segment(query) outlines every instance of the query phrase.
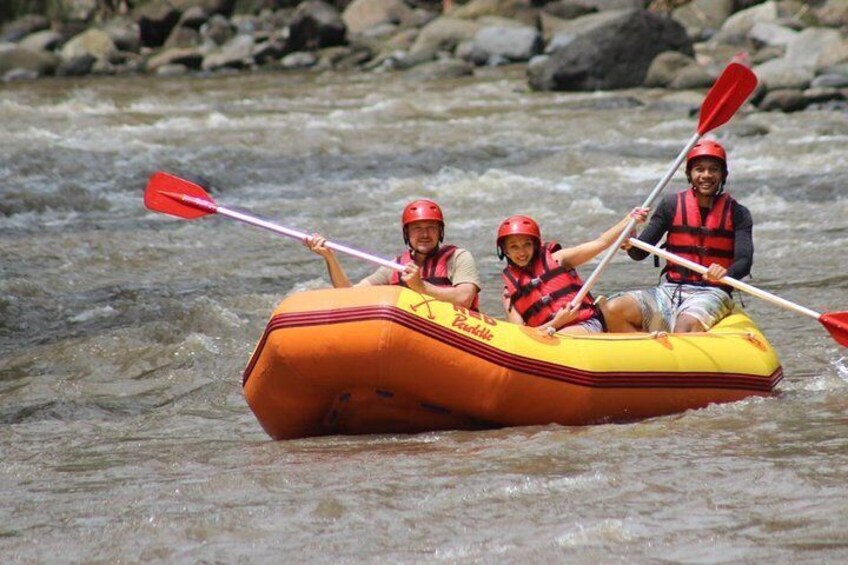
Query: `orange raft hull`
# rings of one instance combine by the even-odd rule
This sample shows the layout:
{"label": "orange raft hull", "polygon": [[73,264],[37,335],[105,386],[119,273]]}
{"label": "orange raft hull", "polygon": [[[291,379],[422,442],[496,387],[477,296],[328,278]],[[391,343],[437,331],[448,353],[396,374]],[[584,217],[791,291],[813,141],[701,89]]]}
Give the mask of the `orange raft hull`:
{"label": "orange raft hull", "polygon": [[578,425],[639,420],[771,393],[782,377],[781,365],[769,344],[747,315],[734,313],[707,333],[672,335],[666,338],[623,334],[542,338],[533,330],[441,302],[401,287],[383,286],[303,292],[290,296],[276,308],[243,375],[245,399],[265,431],[274,439],[290,439],[333,434],[408,433],[449,429],[468,429],[551,424]]}

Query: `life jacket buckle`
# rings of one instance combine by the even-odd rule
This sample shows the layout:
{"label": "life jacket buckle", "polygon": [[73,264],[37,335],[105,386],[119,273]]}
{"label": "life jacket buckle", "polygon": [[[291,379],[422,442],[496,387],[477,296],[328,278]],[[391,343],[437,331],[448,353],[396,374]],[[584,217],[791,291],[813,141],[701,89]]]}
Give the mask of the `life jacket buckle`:
{"label": "life jacket buckle", "polygon": [[532,279],[531,278],[530,285],[532,288],[536,288],[541,285],[542,282],[541,277],[537,277]]}

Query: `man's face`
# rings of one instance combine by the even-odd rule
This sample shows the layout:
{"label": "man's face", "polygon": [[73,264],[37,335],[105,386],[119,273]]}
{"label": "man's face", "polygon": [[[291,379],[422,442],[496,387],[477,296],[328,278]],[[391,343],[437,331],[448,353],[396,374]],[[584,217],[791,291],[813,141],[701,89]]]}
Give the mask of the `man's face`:
{"label": "man's face", "polygon": [[691,183],[697,194],[705,196],[713,196],[719,189],[723,180],[723,168],[720,160],[710,157],[700,157],[693,160],[689,174]]}
{"label": "man's face", "polygon": [[407,227],[407,232],[411,248],[418,252],[426,255],[432,252],[438,246],[440,237],[441,227],[440,222],[432,220],[423,220],[410,223]]}

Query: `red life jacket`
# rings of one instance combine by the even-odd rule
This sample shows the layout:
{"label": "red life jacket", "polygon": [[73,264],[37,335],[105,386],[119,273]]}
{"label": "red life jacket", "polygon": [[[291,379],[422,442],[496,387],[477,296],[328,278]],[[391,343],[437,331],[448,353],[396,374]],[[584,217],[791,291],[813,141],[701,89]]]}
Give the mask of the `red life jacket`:
{"label": "red life jacket", "polygon": [[[669,229],[665,246],[669,251],[706,267],[714,263],[729,269],[733,261],[735,237],[732,216],[732,205],[734,201],[727,193],[717,196],[703,223],[697,198],[692,189],[678,193],[677,203],[673,221]],[[700,274],[669,262],[664,269],[667,279],[672,282],[688,284],[718,286],[725,288],[725,286],[707,282]]]}
{"label": "red life jacket", "polygon": [[[424,262],[420,269],[422,280],[434,285],[442,287],[450,287],[454,286],[448,274],[448,270],[447,265],[449,260],[454,254],[458,247],[451,245],[442,246],[434,253],[426,257]],[[396,258],[396,262],[405,265],[414,260],[410,250],[406,250],[404,253]],[[407,286],[405,282],[400,278],[401,273],[393,270],[390,280],[390,284],[394,285]],[[474,300],[470,308],[475,311],[479,310],[479,296],[476,294]]]}
{"label": "red life jacket", "polygon": [[[512,307],[520,314],[528,326],[537,327],[549,322],[560,309],[569,303],[582,286],[583,282],[574,269],[562,267],[553,257],[553,253],[561,248],[558,243],[546,243],[527,267],[520,268],[510,262],[503,272],[503,278]],[[567,325],[573,325],[591,318],[596,315],[597,311],[591,296],[587,294],[582,301],[578,316]]]}

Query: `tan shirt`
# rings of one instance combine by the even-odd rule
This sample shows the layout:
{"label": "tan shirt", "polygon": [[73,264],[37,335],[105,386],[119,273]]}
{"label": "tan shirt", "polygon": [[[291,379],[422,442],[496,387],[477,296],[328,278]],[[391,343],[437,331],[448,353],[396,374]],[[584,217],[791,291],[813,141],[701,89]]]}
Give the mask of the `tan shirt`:
{"label": "tan shirt", "polygon": [[[482,288],[478,271],[475,262],[471,253],[466,250],[458,247],[453,254],[448,260],[446,265],[449,278],[454,286],[465,283],[470,283],[476,286],[478,290]],[[387,267],[380,267],[378,270],[365,278],[371,285],[389,285],[390,283],[393,270]]]}

